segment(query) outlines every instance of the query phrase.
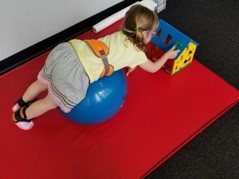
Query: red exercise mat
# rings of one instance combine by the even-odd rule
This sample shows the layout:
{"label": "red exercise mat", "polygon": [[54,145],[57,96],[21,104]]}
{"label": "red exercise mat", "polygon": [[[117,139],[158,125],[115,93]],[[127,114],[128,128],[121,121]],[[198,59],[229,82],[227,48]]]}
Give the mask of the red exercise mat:
{"label": "red exercise mat", "polygon": [[[86,178],[93,179],[137,179],[143,177],[166,160],[185,144],[218,118],[222,114],[238,102],[239,92],[201,64],[195,60],[186,68],[172,77],[163,70],[154,74],[150,74],[138,69],[128,77],[128,93],[125,104],[118,114],[108,121],[102,124],[94,126],[82,126],[66,119],[56,110],[51,111],[35,120],[35,125],[31,131],[23,131],[17,128],[11,121],[11,108],[15,101],[25,90],[30,83],[35,80],[38,72],[43,64],[48,53],[46,53],[0,77],[1,88],[0,93],[0,140],[1,144],[0,155],[0,178],[33,179],[51,178],[64,179]],[[119,21],[98,34],[90,30],[78,38],[94,38],[102,36],[117,30],[120,25]]]}

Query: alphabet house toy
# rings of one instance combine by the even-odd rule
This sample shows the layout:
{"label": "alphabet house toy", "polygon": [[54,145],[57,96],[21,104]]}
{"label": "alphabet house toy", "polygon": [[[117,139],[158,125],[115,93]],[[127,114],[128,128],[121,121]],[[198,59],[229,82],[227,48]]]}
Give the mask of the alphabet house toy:
{"label": "alphabet house toy", "polygon": [[176,57],[175,59],[170,59],[165,63],[164,67],[167,72],[171,75],[173,75],[180,71],[180,70],[184,68],[192,62],[194,54],[196,49],[199,44],[176,29],[163,20],[161,19],[160,18],[159,25],[159,26],[156,31],[156,35],[152,38],[150,43],[149,43],[147,51],[147,55],[150,60],[157,60],[160,56],[174,45],[175,45],[177,49],[180,49],[180,51]]}

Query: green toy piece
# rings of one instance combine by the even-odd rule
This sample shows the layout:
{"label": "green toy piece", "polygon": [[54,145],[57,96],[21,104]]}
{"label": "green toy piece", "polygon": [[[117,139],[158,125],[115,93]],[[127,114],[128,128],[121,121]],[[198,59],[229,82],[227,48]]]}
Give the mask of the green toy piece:
{"label": "green toy piece", "polygon": [[176,47],[183,46],[183,44],[179,41],[178,41],[174,43],[175,48]]}

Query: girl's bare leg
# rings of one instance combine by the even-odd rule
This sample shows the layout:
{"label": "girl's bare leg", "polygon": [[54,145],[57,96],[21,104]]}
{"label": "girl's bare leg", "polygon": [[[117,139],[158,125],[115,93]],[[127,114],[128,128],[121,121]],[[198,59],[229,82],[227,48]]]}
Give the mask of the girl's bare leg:
{"label": "girl's bare leg", "polygon": [[[51,109],[56,108],[56,106],[53,102],[48,95],[44,98],[34,102],[30,104],[29,102],[33,100],[42,92],[46,90],[47,90],[47,85],[37,80],[38,81],[33,82],[27,89],[23,95],[21,99],[23,103],[23,107],[24,106],[28,108],[25,108],[24,113],[26,117],[24,117],[20,115],[23,110],[18,103],[19,101],[16,103],[12,109],[14,113],[13,114],[13,120],[16,125],[20,128],[24,130],[28,130],[32,128],[34,124],[34,123],[31,119],[40,115],[46,112]],[[20,120],[18,123],[17,117],[21,116],[23,120]],[[26,120],[29,119],[29,121]]]}
{"label": "girl's bare leg", "polygon": [[48,94],[45,98],[41,99],[38,100],[33,103],[26,109],[26,113],[27,119],[31,119],[39,116],[43,114],[52,109],[56,108],[57,106],[52,100]]}
{"label": "girl's bare leg", "polygon": [[[32,100],[36,99],[36,98],[39,94],[47,89],[47,85],[37,80],[31,84],[27,89],[23,95],[21,99],[22,101],[23,99],[23,104],[27,103]],[[19,103],[18,105],[19,101],[13,106],[12,111],[14,112],[20,109],[20,105]]]}
{"label": "girl's bare leg", "polygon": [[[21,108],[20,110],[13,113],[13,120],[16,125],[21,129],[25,130],[29,130],[33,127],[34,123],[31,119],[39,116],[52,109],[56,108],[57,106],[51,99],[48,94],[45,98],[38,100],[32,103],[30,106]],[[20,117],[20,121],[19,119]]]}
{"label": "girl's bare leg", "polygon": [[31,101],[32,100],[36,98],[39,94],[47,89],[47,85],[37,80],[31,84],[27,89],[23,95],[22,97],[25,102]]}

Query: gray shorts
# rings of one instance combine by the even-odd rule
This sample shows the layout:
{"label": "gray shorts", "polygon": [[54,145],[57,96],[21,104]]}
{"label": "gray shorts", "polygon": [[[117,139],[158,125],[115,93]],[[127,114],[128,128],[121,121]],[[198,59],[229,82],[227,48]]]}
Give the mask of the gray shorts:
{"label": "gray shorts", "polygon": [[48,93],[51,98],[64,112],[68,112],[85,97],[86,93],[89,83],[89,79],[75,51],[69,43],[61,43],[52,50],[48,56],[46,60],[45,64],[41,70],[38,75],[38,80],[48,85]]}

